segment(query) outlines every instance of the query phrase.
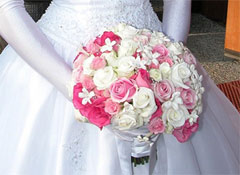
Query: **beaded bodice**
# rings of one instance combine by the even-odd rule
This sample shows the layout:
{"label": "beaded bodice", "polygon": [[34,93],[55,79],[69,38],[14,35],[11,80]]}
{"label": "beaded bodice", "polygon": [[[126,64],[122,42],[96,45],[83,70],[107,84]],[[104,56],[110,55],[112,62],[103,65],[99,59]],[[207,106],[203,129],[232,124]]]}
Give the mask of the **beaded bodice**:
{"label": "beaded bodice", "polygon": [[38,22],[41,27],[46,30],[57,36],[62,38],[73,45],[77,46],[80,44],[85,44],[88,40],[92,39],[103,31],[108,27],[110,27],[122,22],[126,23],[138,28],[147,28],[153,30],[161,31],[161,23],[158,19],[157,15],[154,13],[153,9],[149,0],[53,0],[43,16]]}

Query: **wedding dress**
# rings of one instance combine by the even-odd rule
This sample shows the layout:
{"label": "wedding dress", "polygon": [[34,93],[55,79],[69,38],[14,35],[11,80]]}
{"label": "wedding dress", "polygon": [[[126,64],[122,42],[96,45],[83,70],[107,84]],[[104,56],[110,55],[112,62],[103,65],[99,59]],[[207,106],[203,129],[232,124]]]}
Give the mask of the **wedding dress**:
{"label": "wedding dress", "polygon": [[[128,175],[135,174],[139,175],[156,174],[239,174],[239,153],[240,117],[237,111],[215,85],[201,65],[197,67],[199,72],[204,77],[203,84],[205,91],[203,101],[203,112],[200,117],[200,128],[187,143],[179,143],[172,135],[162,134],[150,151],[151,157],[157,155],[157,159],[153,162],[133,168],[131,164],[132,143],[121,139],[105,128],[101,131],[95,126],[84,123],[80,123],[74,119],[73,105],[68,99],[65,84],[70,79],[72,63],[78,51],[78,47],[99,34],[107,27],[123,22],[139,28],[147,28],[151,30],[163,31],[173,39],[185,42],[188,30],[189,12],[184,6],[180,7],[186,0],[170,0],[175,3],[174,8],[167,7],[172,3],[166,0],[164,5],[165,9],[163,24],[159,21],[150,4],[149,0],[53,0],[45,13],[36,25],[26,13],[21,0],[0,0],[0,33],[10,45],[6,47],[0,56],[0,175],[7,175]],[[168,22],[164,26],[164,20]]]}

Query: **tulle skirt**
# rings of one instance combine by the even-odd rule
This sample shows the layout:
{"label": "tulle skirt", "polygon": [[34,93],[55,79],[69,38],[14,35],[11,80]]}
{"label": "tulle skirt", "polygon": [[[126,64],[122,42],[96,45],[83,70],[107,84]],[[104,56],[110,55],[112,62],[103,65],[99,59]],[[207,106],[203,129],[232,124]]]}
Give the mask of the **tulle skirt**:
{"label": "tulle skirt", "polygon": [[[84,123],[80,123],[74,119],[73,105],[46,80],[36,72],[18,56],[10,46],[7,46],[0,56],[0,175],[76,175],[129,175],[133,174],[144,175],[152,174],[239,174],[239,161],[240,117],[238,112],[224,95],[215,85],[201,65],[197,66],[199,73],[203,75],[203,85],[206,90],[203,97],[203,112],[200,117],[199,131],[192,135],[191,139],[185,143],[179,143],[174,136],[166,134],[162,134],[155,145],[157,150],[157,159],[154,167],[150,163],[133,168],[131,164],[131,152],[129,149],[132,144],[126,141],[122,141],[106,129],[100,130],[96,127],[92,125]],[[70,64],[77,53],[76,49],[66,42],[53,36],[45,32],[59,54]]]}

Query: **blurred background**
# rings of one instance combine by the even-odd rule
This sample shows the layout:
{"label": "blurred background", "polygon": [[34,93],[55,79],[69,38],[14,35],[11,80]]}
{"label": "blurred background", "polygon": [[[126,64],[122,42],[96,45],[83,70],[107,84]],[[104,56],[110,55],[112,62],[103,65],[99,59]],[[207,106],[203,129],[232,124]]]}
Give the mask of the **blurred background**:
{"label": "blurred background", "polygon": [[[192,17],[190,33],[188,39],[187,45],[196,57],[208,72],[210,76],[221,89],[222,83],[228,83],[234,81],[233,84],[230,83],[232,89],[230,91],[234,91],[234,96],[237,96],[238,101],[237,104],[240,111],[240,80],[240,69],[240,0],[192,0]],[[25,5],[27,10],[34,20],[37,21],[45,11],[50,2],[49,0],[25,0]],[[163,0],[151,0],[152,5],[160,20],[162,20],[163,8]],[[0,54],[6,44],[0,37]]]}

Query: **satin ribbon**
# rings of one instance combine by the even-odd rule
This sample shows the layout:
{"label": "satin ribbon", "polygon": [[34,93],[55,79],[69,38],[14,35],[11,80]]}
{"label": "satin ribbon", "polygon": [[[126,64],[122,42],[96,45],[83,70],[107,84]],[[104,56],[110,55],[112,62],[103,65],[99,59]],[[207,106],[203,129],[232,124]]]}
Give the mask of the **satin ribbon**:
{"label": "satin ribbon", "polygon": [[145,175],[151,175],[153,172],[156,162],[157,158],[157,154],[156,143],[159,136],[160,135],[156,135],[152,136],[150,141],[148,142],[144,141],[140,141],[137,136],[145,136],[149,131],[146,126],[133,130],[129,131],[122,131],[116,130],[109,126],[108,129],[115,135],[117,147],[121,169],[124,175],[125,174],[132,175],[133,173],[133,166],[131,162],[131,156],[137,158],[148,156],[150,156],[149,165],[149,169],[148,172],[150,173]]}

